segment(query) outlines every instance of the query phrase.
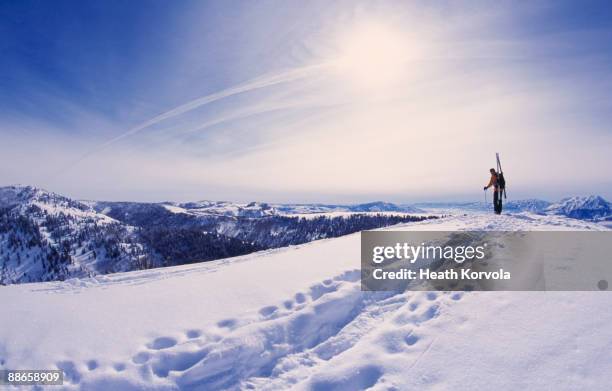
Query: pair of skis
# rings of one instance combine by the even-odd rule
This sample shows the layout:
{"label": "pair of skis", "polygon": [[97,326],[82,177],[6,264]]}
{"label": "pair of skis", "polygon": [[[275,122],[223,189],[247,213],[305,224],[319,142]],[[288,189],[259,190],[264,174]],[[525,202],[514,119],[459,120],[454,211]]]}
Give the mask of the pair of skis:
{"label": "pair of skis", "polygon": [[[501,175],[503,179],[503,171],[501,165],[500,159],[499,157],[499,153],[496,152],[496,156],[497,168],[498,176]],[[502,188],[504,196],[504,198],[507,198],[505,187],[505,178],[504,180],[504,187]]]}

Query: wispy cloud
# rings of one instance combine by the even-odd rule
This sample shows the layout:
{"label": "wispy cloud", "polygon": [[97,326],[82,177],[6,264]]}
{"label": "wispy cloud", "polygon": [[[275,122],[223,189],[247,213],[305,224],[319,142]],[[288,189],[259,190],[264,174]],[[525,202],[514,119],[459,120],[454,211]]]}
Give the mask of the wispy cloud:
{"label": "wispy cloud", "polygon": [[[307,66],[267,75],[261,76],[240,84],[209,94],[176,107],[152,118],[95,147],[63,169],[62,171],[72,167],[88,157],[124,139],[134,135],[152,126],[169,119],[174,118],[211,103],[239,94],[256,90],[301,79],[313,74],[326,66],[328,64],[319,64],[317,65]],[[255,110],[239,113],[209,121],[192,130],[192,132],[233,119],[241,118],[261,112],[275,110],[275,108],[263,109],[260,108]]]}

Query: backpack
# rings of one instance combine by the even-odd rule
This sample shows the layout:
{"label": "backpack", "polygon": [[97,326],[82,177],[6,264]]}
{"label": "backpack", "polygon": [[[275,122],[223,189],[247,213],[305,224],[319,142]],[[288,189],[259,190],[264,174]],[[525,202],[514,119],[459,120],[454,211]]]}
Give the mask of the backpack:
{"label": "backpack", "polygon": [[497,182],[500,189],[504,194],[504,198],[507,198],[505,189],[506,183],[502,169],[499,156],[499,153],[496,153],[497,167]]}
{"label": "backpack", "polygon": [[505,190],[505,180],[504,176],[502,172],[498,172],[497,177],[497,182],[500,189]]}

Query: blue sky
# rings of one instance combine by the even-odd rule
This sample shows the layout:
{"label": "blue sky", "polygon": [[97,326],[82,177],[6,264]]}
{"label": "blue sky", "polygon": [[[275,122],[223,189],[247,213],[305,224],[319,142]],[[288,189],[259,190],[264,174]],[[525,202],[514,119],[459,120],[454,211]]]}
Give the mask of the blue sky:
{"label": "blue sky", "polygon": [[29,183],[79,198],[126,200],[180,200],[209,199],[286,201],[352,202],[380,199],[402,202],[430,200],[480,199],[488,168],[494,164],[494,152],[501,152],[512,195],[519,198],[534,197],[554,199],[567,195],[596,193],[612,197],[612,181],[605,167],[611,166],[612,68],[612,7],[606,2],[421,2],[175,1],[113,2],[83,1],[0,1],[0,184]]}

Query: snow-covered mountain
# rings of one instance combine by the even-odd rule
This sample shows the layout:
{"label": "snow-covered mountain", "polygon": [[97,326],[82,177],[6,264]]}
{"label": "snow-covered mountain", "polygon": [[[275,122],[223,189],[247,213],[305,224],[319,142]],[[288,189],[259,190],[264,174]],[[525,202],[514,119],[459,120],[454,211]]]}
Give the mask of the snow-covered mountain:
{"label": "snow-covered mountain", "polygon": [[572,197],[566,198],[557,203],[550,205],[546,210],[548,213],[562,215],[573,218],[598,221],[596,220],[608,220],[612,219],[612,209],[610,203],[600,196],[591,195],[586,197]]}
{"label": "snow-covered mountain", "polygon": [[53,280],[140,269],[159,265],[158,259],[148,252],[146,246],[136,238],[133,227],[121,223],[103,214],[97,212],[88,205],[51,192],[28,186],[11,186],[0,188],[0,284]]}
{"label": "snow-covered mountain", "polygon": [[29,186],[0,187],[0,284],[55,280],[213,260],[271,248],[303,243],[319,239],[339,236],[365,229],[369,229],[427,218],[422,216],[410,216],[403,213],[395,215],[380,215],[376,213],[357,212],[339,216],[317,215],[311,219],[278,212],[274,207],[264,203],[237,204],[226,202],[205,201],[190,203],[151,203],[76,201],[58,194]]}
{"label": "snow-covered mountain", "polygon": [[[65,281],[0,287],[3,313],[0,330],[0,369],[62,369],[66,375],[61,391],[154,390],[294,390],[301,391],[344,390],[510,390],[520,388],[539,390],[609,390],[612,358],[611,297],[603,292],[365,292],[360,290],[360,238],[357,234],[212,262]],[[500,215],[466,212],[449,218],[410,223],[393,230],[542,230],[602,230],[601,225],[555,215]]]}
{"label": "snow-covered mountain", "polygon": [[197,216],[206,216],[208,215],[217,216],[256,218],[277,215],[278,211],[267,203],[254,202],[246,203],[235,203],[224,201],[196,201],[198,202],[178,203],[160,203],[170,211],[176,213],[180,213],[191,214]]}

